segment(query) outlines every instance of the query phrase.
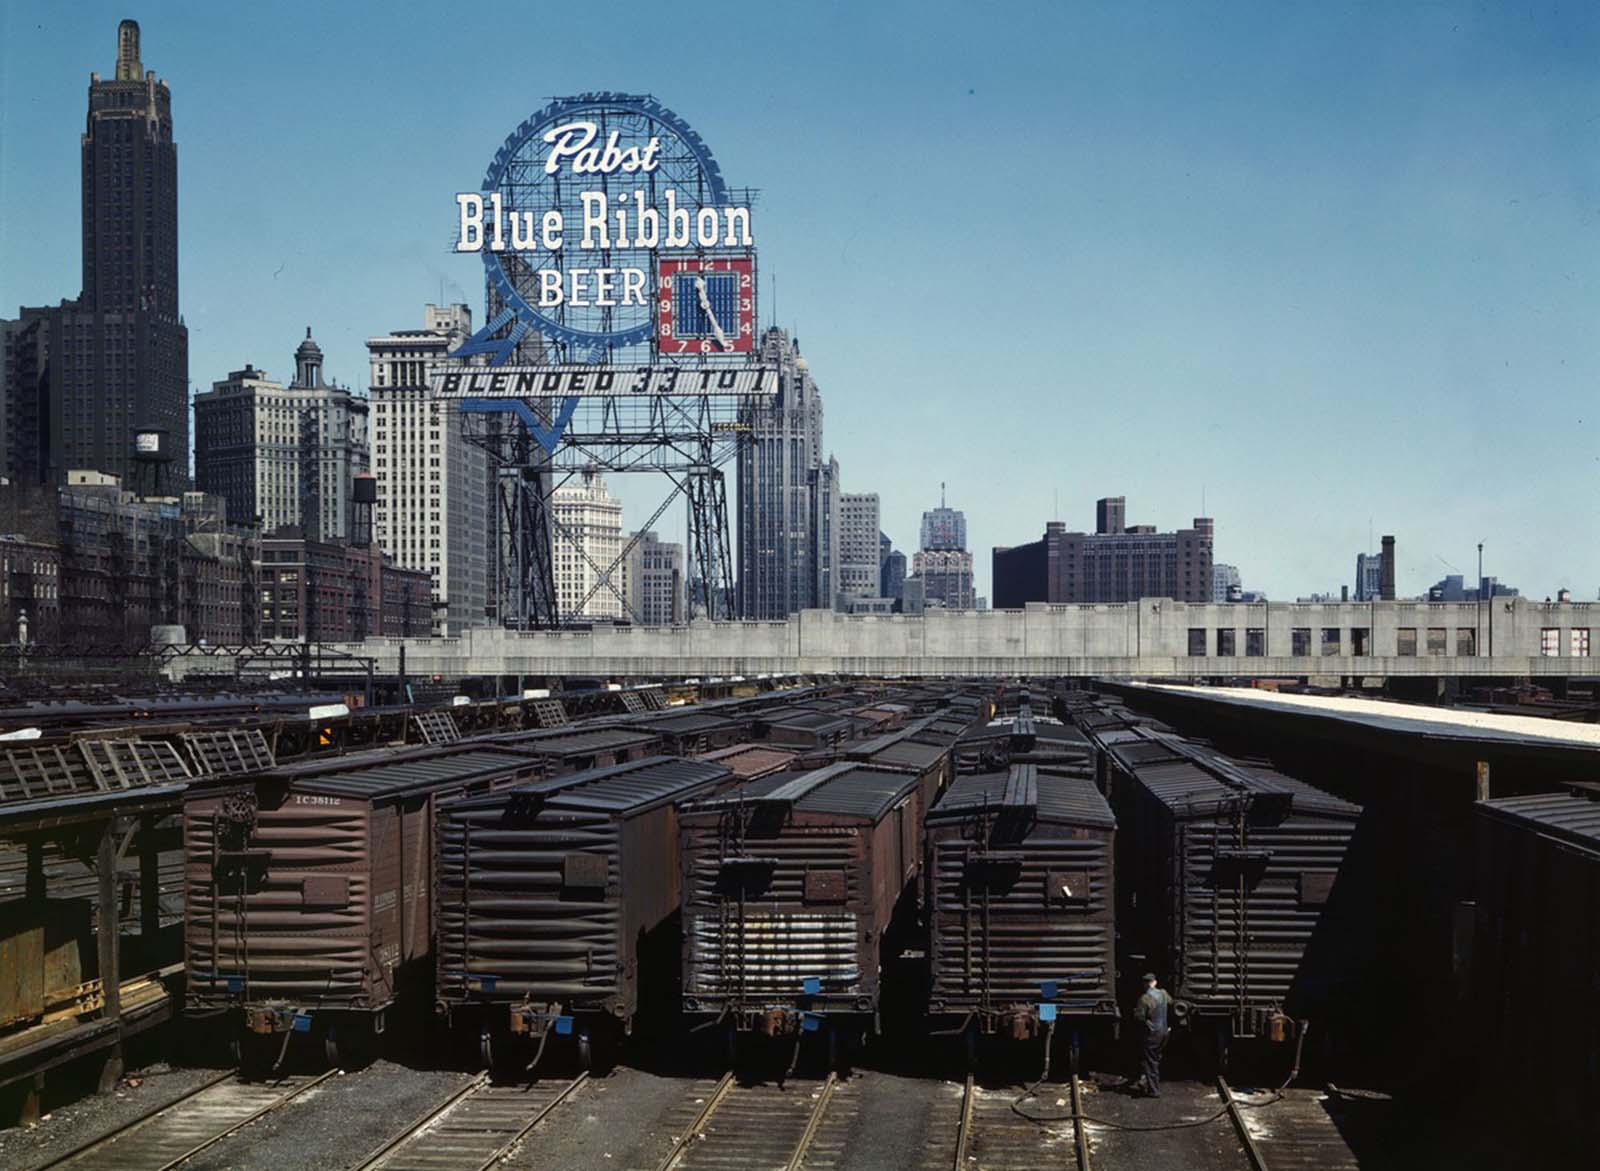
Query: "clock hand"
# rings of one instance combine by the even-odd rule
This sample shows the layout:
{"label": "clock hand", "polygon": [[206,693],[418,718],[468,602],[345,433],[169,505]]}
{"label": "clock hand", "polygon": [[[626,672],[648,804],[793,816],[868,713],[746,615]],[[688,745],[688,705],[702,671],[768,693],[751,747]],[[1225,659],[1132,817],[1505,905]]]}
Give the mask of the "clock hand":
{"label": "clock hand", "polygon": [[700,306],[711,325],[720,349],[727,351],[730,347],[724,331],[713,312],[709,299],[707,283],[702,275],[695,275],[695,285]]}

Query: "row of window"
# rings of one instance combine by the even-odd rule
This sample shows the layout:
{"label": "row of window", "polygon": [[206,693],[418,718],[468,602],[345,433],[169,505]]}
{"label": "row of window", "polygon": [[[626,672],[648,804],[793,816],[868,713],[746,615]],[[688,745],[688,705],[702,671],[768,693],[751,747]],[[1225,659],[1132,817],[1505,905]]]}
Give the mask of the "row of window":
{"label": "row of window", "polygon": [[[1477,631],[1470,627],[1398,627],[1395,653],[1398,657],[1439,656],[1474,657],[1477,653]],[[1337,627],[1312,628],[1292,627],[1290,653],[1293,657],[1340,656],[1345,652],[1345,631]],[[1544,657],[1590,657],[1590,628],[1568,628],[1564,652],[1561,627],[1541,628],[1540,655]],[[1373,655],[1370,627],[1349,627],[1349,654],[1355,658]],[[1266,656],[1266,628],[1246,628],[1243,654],[1246,658]],[[1202,627],[1188,629],[1188,657],[1208,657],[1211,631]],[[1233,629],[1215,630],[1215,656],[1238,657],[1238,632]]]}

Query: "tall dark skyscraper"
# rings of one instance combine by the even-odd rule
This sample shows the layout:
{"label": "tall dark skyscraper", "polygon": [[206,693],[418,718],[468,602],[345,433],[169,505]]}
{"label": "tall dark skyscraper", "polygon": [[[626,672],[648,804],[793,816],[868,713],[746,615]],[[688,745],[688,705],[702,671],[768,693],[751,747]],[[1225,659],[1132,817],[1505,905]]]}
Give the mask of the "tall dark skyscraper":
{"label": "tall dark skyscraper", "polygon": [[31,432],[14,442],[13,466],[25,479],[61,483],[69,469],[93,469],[129,477],[136,432],[163,431],[174,463],[164,488],[174,491],[186,483],[189,442],[187,387],[187,332],[179,314],[176,157],[168,86],[142,67],[139,24],[126,19],[119,24],[115,73],[110,81],[91,73],[85,131],[81,139],[82,290],[78,299],[47,308],[23,308],[21,322],[47,316],[49,329],[33,328],[28,351],[13,354],[14,366],[31,371],[39,405]]}

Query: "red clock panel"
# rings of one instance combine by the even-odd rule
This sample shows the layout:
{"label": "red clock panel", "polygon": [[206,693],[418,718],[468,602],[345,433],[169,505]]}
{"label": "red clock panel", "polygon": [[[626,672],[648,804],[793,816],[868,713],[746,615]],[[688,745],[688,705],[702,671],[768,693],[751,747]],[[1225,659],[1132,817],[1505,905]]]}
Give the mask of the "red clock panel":
{"label": "red clock panel", "polygon": [[707,256],[659,261],[658,277],[657,332],[658,353],[668,356],[679,354],[747,354],[754,351],[755,315],[754,259],[749,254],[734,256]]}

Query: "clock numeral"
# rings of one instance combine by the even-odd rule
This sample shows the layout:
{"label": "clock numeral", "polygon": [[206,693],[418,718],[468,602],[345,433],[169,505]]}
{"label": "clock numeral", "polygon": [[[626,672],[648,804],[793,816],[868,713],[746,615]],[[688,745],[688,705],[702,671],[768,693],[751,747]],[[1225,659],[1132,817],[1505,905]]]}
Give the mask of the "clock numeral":
{"label": "clock numeral", "polygon": [[752,299],[747,297],[741,299],[740,304],[741,311],[746,312],[752,311]]}
{"label": "clock numeral", "polygon": [[670,339],[672,336],[672,325],[671,321],[664,320],[660,324],[659,328],[660,336],[665,339]]}
{"label": "clock numeral", "polygon": [[678,353],[683,353],[688,350],[690,343],[684,339],[678,339]]}
{"label": "clock numeral", "polygon": [[744,272],[740,274],[740,289],[750,289],[753,278],[749,272]]}

